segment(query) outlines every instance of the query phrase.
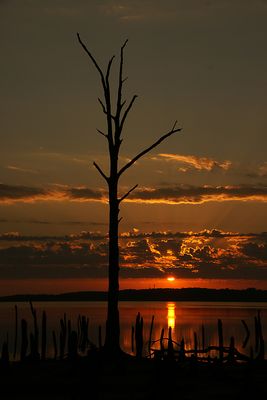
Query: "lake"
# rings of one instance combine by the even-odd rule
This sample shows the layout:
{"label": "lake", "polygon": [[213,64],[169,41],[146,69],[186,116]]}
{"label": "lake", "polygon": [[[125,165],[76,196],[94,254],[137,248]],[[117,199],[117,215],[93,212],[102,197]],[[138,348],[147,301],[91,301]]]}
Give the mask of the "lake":
{"label": "lake", "polygon": [[[206,345],[218,345],[217,321],[220,317],[223,323],[224,344],[229,345],[230,337],[234,336],[238,350],[249,354],[251,345],[254,349],[254,319],[259,309],[261,314],[264,338],[267,339],[267,303],[211,302],[126,302],[120,302],[121,334],[121,345],[124,350],[131,353],[131,330],[138,312],[140,312],[144,320],[144,348],[146,353],[152,315],[155,317],[152,339],[156,340],[160,338],[162,327],[165,331],[164,337],[168,337],[168,327],[172,326],[173,340],[180,342],[183,337],[187,348],[193,347],[195,332],[201,345],[202,338],[202,324],[205,328],[205,339]],[[37,311],[38,320],[41,325],[42,310],[46,310],[47,316],[48,342],[48,354],[53,356],[52,333],[53,329],[59,337],[59,321],[65,312],[72,322],[72,326],[76,328],[78,315],[86,315],[89,319],[89,339],[97,344],[99,327],[101,325],[104,339],[104,335],[106,312],[106,302],[37,302],[33,305]],[[14,345],[15,303],[0,303],[0,347],[8,334],[9,350],[13,352]],[[25,318],[29,323],[29,330],[33,330],[33,323],[29,303],[17,303],[18,308],[19,328],[21,318]],[[246,322],[250,330],[250,337],[246,349],[242,349],[242,344],[247,334],[241,320]],[[153,347],[159,347],[158,343]]]}

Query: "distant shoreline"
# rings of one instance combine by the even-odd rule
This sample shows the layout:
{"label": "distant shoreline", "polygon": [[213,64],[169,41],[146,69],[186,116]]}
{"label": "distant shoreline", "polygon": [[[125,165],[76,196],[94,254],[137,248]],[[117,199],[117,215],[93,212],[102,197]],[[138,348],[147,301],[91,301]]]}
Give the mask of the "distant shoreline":
{"label": "distant shoreline", "polygon": [[[119,300],[122,301],[200,301],[223,302],[267,302],[267,290],[260,290],[252,288],[243,290],[227,289],[212,289],[196,288],[174,289],[162,289],[142,289],[138,290],[133,289],[121,290],[119,294]],[[49,302],[54,301],[107,301],[107,293],[99,291],[87,291],[85,292],[74,292],[59,294],[21,294],[5,296],[0,297],[0,302],[17,302],[38,301],[45,301]]]}

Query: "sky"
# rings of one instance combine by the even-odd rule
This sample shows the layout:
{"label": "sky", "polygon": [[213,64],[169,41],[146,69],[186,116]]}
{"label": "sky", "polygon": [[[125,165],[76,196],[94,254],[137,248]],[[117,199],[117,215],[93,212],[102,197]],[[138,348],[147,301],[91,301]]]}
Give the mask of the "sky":
{"label": "sky", "polygon": [[[104,69],[112,55],[116,56],[111,76],[112,88],[116,89],[120,46],[129,38],[125,53],[125,99],[129,102],[133,95],[139,95],[124,128],[120,160],[121,166],[172,128],[175,119],[182,129],[140,160],[125,173],[120,182],[120,194],[124,193],[138,182],[138,188],[122,203],[120,228],[121,264],[120,288],[163,287],[198,287],[267,288],[267,134],[267,55],[266,50],[267,28],[267,0],[124,0],[0,0],[0,38],[1,52],[0,75],[0,294],[84,290],[105,290],[107,286],[107,253],[108,209],[105,183],[93,165],[94,160],[107,172],[108,156],[105,140],[95,129],[105,130],[105,119],[97,99],[102,97],[101,85],[96,72],[77,40],[76,31]],[[169,276],[175,277],[175,281],[166,281]]]}

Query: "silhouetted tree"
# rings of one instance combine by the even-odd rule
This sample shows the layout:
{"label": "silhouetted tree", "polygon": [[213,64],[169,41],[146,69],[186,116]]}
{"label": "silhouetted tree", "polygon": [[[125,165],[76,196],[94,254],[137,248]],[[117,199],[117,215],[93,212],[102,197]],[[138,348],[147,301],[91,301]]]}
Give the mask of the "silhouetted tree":
{"label": "silhouetted tree", "polygon": [[110,74],[113,61],[116,56],[112,56],[108,63],[105,71],[101,69],[95,58],[81,39],[79,33],[77,33],[78,40],[99,74],[104,96],[104,100],[97,98],[100,104],[103,112],[105,114],[107,127],[105,132],[96,129],[107,140],[109,155],[109,174],[107,175],[99,165],[95,161],[93,164],[108,185],[109,197],[109,264],[108,268],[109,274],[108,301],[108,306],[106,328],[106,335],[104,348],[109,353],[116,355],[121,351],[120,346],[120,326],[118,305],[119,285],[119,256],[118,229],[120,220],[119,215],[119,207],[121,202],[126,199],[137,186],[132,187],[129,191],[120,197],[118,195],[118,183],[121,175],[139,159],[158,145],[170,136],[182,129],[176,128],[177,120],[171,129],[150,146],[146,148],[134,157],[122,167],[119,168],[118,162],[123,130],[127,117],[138,95],[134,95],[128,103],[122,97],[123,85],[127,78],[123,78],[124,50],[128,40],[126,40],[120,50],[120,57],[117,90],[115,103],[113,108],[110,84]]}

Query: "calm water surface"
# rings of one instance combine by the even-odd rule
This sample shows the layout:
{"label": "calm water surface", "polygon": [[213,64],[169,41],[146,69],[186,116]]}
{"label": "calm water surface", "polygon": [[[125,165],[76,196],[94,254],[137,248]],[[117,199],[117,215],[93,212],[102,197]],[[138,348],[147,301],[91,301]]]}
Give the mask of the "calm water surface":
{"label": "calm water surface", "polygon": [[[131,329],[135,322],[136,314],[140,312],[144,320],[144,334],[145,350],[148,339],[151,321],[153,314],[155,318],[152,339],[155,340],[159,339],[162,328],[165,329],[165,337],[169,326],[173,328],[173,339],[180,342],[183,337],[187,348],[193,347],[194,332],[196,332],[201,343],[201,325],[205,325],[205,334],[206,344],[218,345],[217,332],[217,321],[219,317],[223,322],[225,344],[228,345],[231,336],[235,337],[237,348],[241,351],[249,353],[250,346],[254,346],[254,318],[261,309],[262,322],[264,338],[267,339],[267,303],[230,303],[218,302],[214,303],[206,302],[120,302],[121,330],[121,344],[123,349],[131,353]],[[42,310],[46,310],[47,316],[48,342],[48,351],[51,356],[53,352],[52,341],[52,333],[54,329],[59,337],[59,321],[65,312],[72,322],[72,326],[76,328],[78,315],[86,315],[89,319],[89,337],[94,343],[98,344],[98,330],[101,325],[104,337],[106,313],[106,302],[37,302],[33,304],[37,311],[38,320],[41,325]],[[13,352],[15,316],[15,303],[0,303],[0,345],[8,337],[10,350]],[[29,323],[29,331],[33,328],[31,312],[28,303],[17,303],[18,307],[19,327],[21,318],[25,318]],[[245,351],[241,349],[246,333],[241,321],[242,319],[246,321],[251,333],[249,342]]]}

